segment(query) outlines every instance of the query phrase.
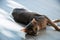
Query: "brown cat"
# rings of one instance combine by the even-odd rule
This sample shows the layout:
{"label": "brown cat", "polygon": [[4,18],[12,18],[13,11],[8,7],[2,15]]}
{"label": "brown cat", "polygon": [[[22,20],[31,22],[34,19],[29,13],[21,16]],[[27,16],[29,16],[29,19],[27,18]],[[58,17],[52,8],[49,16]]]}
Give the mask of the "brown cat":
{"label": "brown cat", "polygon": [[22,9],[17,8],[13,10],[12,15],[15,21],[19,23],[21,23],[27,26],[24,27],[26,28],[21,31],[23,31],[30,35],[34,35],[38,32],[37,31],[47,28],[45,27],[49,24],[53,27],[58,31],[60,31],[60,27],[59,29],[58,26],[53,23],[58,22],[60,22],[60,20],[55,20],[57,21],[52,22],[47,16],[38,14],[33,12],[30,12],[25,9],[22,8]]}

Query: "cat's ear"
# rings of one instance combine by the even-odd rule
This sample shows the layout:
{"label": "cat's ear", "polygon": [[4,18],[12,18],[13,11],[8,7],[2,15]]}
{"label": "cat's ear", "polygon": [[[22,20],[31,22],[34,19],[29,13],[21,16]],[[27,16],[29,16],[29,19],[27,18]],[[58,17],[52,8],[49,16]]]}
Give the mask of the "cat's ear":
{"label": "cat's ear", "polygon": [[36,22],[35,18],[33,18],[32,22]]}
{"label": "cat's ear", "polygon": [[20,31],[27,32],[27,29],[23,29]]}
{"label": "cat's ear", "polygon": [[37,23],[37,21],[35,19],[34,17],[32,21],[33,25],[36,25]]}

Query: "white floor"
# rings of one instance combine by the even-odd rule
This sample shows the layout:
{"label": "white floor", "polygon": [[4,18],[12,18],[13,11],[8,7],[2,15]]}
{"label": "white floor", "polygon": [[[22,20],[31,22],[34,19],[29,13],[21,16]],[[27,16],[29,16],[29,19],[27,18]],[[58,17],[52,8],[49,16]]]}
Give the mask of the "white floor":
{"label": "white floor", "polygon": [[[58,19],[60,19],[60,0],[0,0],[0,40],[24,40],[25,36],[25,33],[21,32],[20,30],[24,28],[20,25],[16,23],[15,22],[12,18],[11,14],[13,9],[16,8],[24,8],[30,11],[30,10],[36,12],[40,13],[38,14],[43,14],[48,16],[51,20]],[[50,27],[47,27],[47,30],[40,31],[40,34],[34,37],[28,36],[27,37],[25,40],[60,40],[60,32],[56,31],[54,31],[54,29]],[[60,23],[59,24],[60,26]]]}

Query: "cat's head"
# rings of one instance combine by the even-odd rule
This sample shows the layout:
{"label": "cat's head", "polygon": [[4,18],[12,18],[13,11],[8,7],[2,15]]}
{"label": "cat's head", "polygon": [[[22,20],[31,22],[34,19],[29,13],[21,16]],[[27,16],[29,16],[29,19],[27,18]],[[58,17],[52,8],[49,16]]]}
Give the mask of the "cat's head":
{"label": "cat's head", "polygon": [[33,20],[24,28],[26,29],[22,29],[22,31],[27,33],[29,35],[36,35],[37,34],[38,26],[37,22],[33,17]]}

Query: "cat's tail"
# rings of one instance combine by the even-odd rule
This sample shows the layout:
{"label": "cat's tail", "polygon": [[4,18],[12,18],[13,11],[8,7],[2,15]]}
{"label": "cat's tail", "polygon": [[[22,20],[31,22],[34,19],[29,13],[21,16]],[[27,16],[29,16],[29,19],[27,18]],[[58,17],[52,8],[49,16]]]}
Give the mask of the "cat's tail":
{"label": "cat's tail", "polygon": [[54,20],[53,22],[56,23],[60,22],[60,19],[56,19],[58,20]]}

